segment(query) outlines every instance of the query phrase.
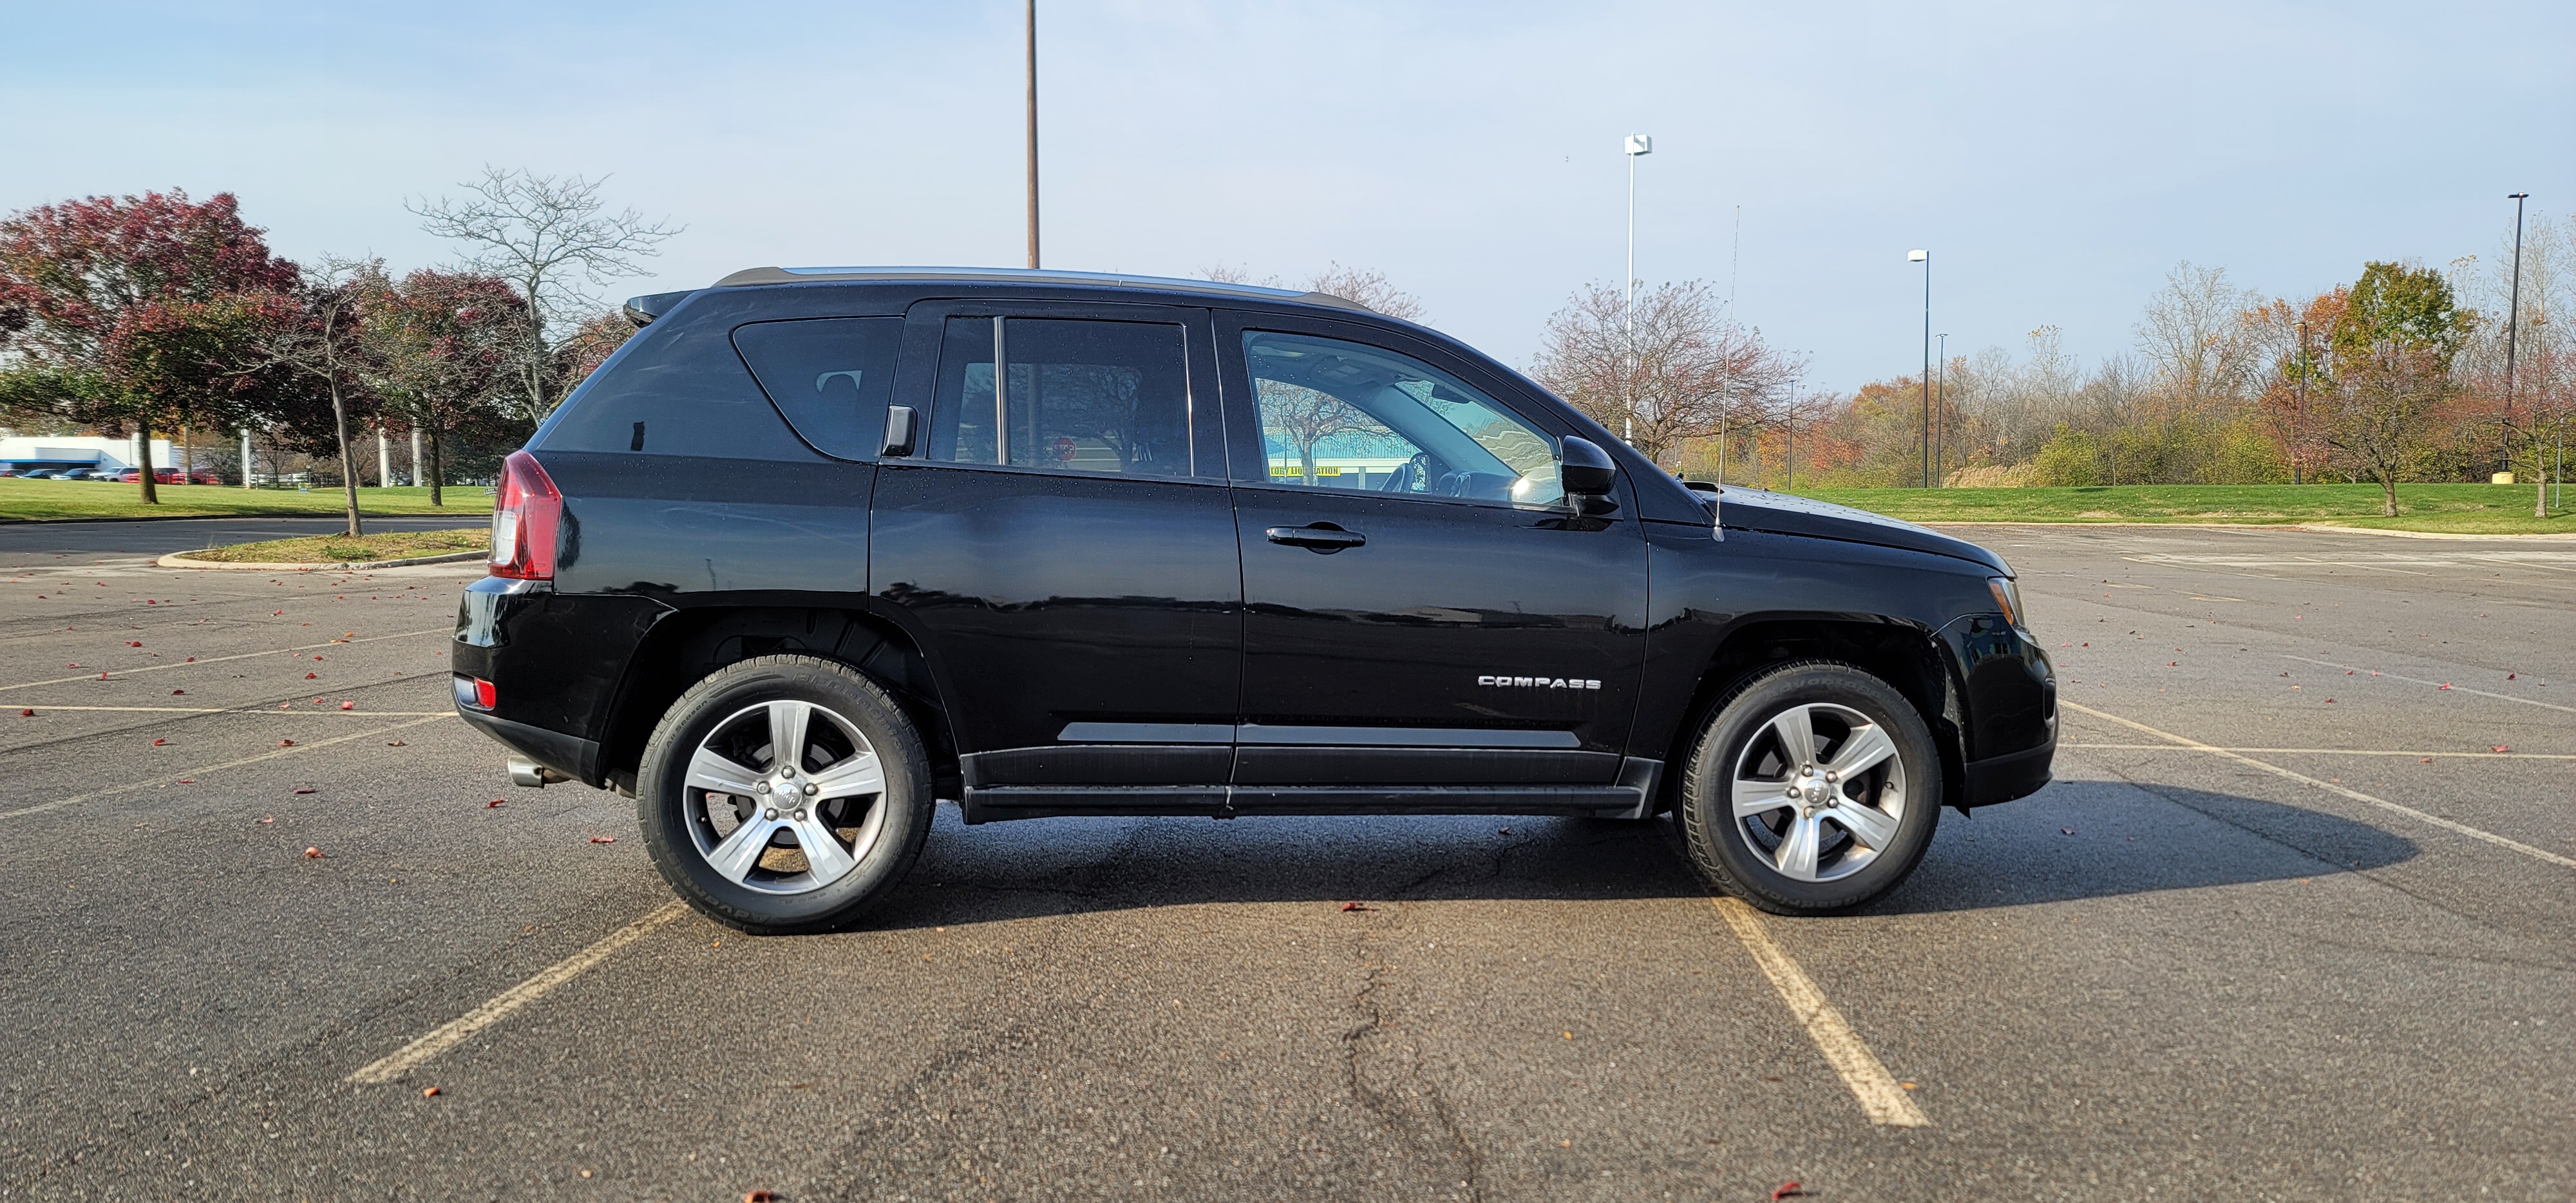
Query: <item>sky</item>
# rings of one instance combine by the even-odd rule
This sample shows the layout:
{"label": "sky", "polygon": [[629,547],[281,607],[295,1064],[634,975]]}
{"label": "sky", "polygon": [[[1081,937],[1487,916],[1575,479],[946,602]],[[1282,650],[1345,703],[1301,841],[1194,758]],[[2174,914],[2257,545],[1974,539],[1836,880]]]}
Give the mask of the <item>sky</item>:
{"label": "sky", "polygon": [[[1654,153],[1634,162],[1637,277],[1707,282],[1775,344],[1808,357],[1807,388],[1837,390],[1919,370],[1925,271],[1906,252],[1930,249],[1932,325],[1961,356],[2051,323],[2086,361],[2133,350],[2138,309],[2178,261],[2218,267],[2267,295],[2303,295],[2355,277],[2364,261],[2508,252],[2516,190],[2553,221],[2576,206],[2576,4],[2263,4],[1188,3],[1183,0],[1038,0],[1045,266],[1190,276],[1222,264],[1295,281],[1334,264],[1380,270],[1426,303],[1428,323],[1526,368],[1550,316],[1587,284],[1616,285],[1629,231],[1626,133],[1651,134]],[[639,276],[600,289],[607,298],[705,285],[743,266],[848,264],[1020,265],[1024,257],[1021,3],[1015,0],[898,4],[46,4],[0,0],[0,211],[92,194],[232,191],[282,255],[376,253],[399,270],[453,259],[407,209],[493,166],[606,178],[611,200],[686,227]]]}

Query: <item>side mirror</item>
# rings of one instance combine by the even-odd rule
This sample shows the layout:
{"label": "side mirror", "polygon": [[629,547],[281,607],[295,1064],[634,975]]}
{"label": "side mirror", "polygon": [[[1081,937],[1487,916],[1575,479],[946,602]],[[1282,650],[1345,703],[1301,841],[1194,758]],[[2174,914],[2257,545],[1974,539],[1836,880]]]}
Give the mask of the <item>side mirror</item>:
{"label": "side mirror", "polygon": [[1588,440],[1573,435],[1561,439],[1560,460],[1560,484],[1568,496],[1601,496],[1612,492],[1617,474],[1615,462],[1602,448]]}
{"label": "side mirror", "polygon": [[881,455],[887,457],[910,457],[914,451],[917,420],[915,411],[911,406],[893,405],[888,407]]}

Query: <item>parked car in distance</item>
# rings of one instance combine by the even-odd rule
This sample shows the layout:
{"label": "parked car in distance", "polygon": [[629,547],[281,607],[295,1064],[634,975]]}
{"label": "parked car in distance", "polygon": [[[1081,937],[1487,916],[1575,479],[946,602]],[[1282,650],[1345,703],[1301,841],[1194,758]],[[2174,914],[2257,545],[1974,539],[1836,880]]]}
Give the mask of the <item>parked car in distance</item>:
{"label": "parked car in distance", "polygon": [[55,477],[59,470],[55,469],[33,469],[16,474],[22,479],[51,479]]}
{"label": "parked car in distance", "polygon": [[650,859],[679,895],[716,921],[768,934],[845,924],[897,888],[931,834],[934,799],[955,799],[967,824],[1056,816],[1538,814],[1619,822],[1673,813],[1687,858],[1710,884],[1778,914],[1826,914],[1867,904],[1902,883],[1930,846],[1939,810],[2010,802],[2046,785],[2057,738],[2057,685],[2001,556],[1931,529],[1791,496],[1680,481],[1517,371],[1439,333],[1322,293],[1103,274],[965,269],[754,268],[702,289],[629,300],[637,330],[504,462],[487,576],[464,589],[450,652],[455,709],[506,748],[519,785],[576,781],[633,795]]}

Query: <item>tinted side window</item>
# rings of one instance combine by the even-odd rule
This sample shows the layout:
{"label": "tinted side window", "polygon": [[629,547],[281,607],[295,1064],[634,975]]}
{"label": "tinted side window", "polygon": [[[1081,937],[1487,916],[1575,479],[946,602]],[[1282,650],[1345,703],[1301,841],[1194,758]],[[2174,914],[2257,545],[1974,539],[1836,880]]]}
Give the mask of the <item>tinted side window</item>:
{"label": "tinted side window", "polygon": [[976,317],[947,320],[927,459],[1118,474],[1178,477],[1191,474],[1190,401],[1183,326],[1148,322]]}
{"label": "tinted side window", "polygon": [[772,401],[805,440],[829,454],[845,459],[873,459],[881,451],[885,410],[903,324],[899,316],[762,322],[743,325],[733,330],[732,341]]}
{"label": "tinted side window", "polygon": [[537,449],[816,462],[813,452],[797,439],[749,373],[727,337],[729,322],[688,321],[683,312],[638,332],[565,401],[539,430]]}
{"label": "tinted side window", "polygon": [[1299,334],[1247,330],[1243,347],[1254,389],[1272,485],[1355,489],[1534,505],[1562,503],[1555,441],[1485,393],[1410,356],[1364,344]]}

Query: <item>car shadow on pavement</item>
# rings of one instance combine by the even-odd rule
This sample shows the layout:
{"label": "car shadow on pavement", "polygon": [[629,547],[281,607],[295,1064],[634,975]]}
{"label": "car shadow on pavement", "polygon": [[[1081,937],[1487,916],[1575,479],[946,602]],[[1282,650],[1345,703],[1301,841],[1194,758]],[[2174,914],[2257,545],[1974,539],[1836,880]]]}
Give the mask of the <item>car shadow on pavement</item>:
{"label": "car shadow on pavement", "polygon": [[1954,911],[2238,885],[2370,870],[2409,860],[2420,851],[2414,842],[2373,826],[2322,811],[2237,795],[2144,782],[2065,781],[2019,802],[1962,816],[1950,811],[1925,859],[1905,885],[1869,909],[1873,914]]}
{"label": "car shadow on pavement", "polygon": [[[1445,901],[1607,901],[1706,897],[1669,820],[1629,823],[1519,816],[1046,819],[967,827],[945,806],[922,858],[904,885],[860,925],[871,930],[964,924],[1104,911],[1231,903],[1373,904]],[[1907,883],[1867,913],[1941,912],[2236,885],[2377,868],[2413,858],[2416,844],[2376,828],[2326,813],[2235,795],[2129,782],[2061,782],[2026,800],[1962,816],[1946,811],[1932,849]]]}

